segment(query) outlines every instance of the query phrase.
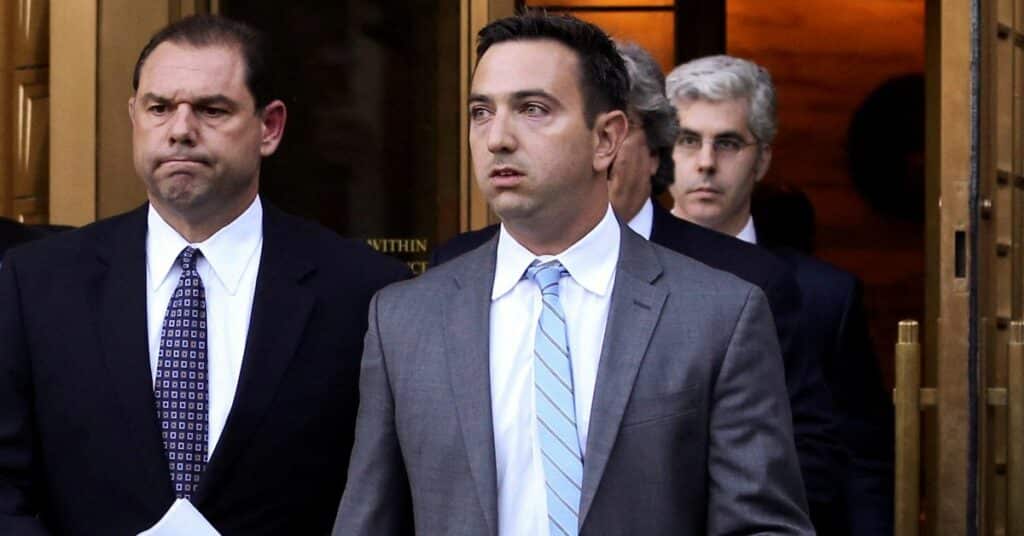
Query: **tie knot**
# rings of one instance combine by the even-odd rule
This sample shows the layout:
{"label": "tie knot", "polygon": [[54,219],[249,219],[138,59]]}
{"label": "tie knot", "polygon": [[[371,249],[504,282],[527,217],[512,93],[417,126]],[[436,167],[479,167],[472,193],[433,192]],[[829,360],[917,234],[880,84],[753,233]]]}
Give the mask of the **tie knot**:
{"label": "tie knot", "polygon": [[195,269],[195,262],[202,254],[200,250],[187,245],[179,255],[178,260],[180,263],[183,271],[190,271]]}
{"label": "tie knot", "polygon": [[543,293],[558,295],[558,283],[561,277],[568,275],[568,271],[557,261],[540,264],[539,261],[535,261],[526,269],[526,277],[531,280],[537,283]]}

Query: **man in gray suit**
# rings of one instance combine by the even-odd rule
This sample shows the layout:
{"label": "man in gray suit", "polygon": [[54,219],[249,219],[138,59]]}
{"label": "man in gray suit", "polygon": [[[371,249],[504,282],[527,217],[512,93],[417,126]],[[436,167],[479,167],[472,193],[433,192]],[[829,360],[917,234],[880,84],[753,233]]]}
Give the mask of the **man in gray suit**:
{"label": "man in gray suit", "polygon": [[372,302],[360,382],[360,407],[348,481],[335,524],[335,535],[440,534],[492,535],[663,534],[812,534],[794,448],[782,365],[773,323],[764,295],[753,286],[642,239],[616,220],[608,203],[607,173],[629,128],[624,110],[628,83],[625,67],[612,42],[596,27],[572,18],[528,14],[492,22],[479,33],[478,61],[469,102],[471,152],[478,184],[504,223],[496,239],[411,281],[383,289]]}

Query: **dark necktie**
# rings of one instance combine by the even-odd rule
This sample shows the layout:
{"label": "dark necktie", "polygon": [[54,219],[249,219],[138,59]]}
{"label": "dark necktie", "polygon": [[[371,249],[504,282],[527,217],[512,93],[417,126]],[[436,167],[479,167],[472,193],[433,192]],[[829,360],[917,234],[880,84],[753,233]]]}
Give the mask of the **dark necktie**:
{"label": "dark necktie", "polygon": [[164,445],[176,497],[189,499],[198,487],[199,479],[206,462],[208,431],[207,330],[205,291],[195,265],[202,252],[187,246],[178,257],[182,272],[167,309],[162,329],[155,388],[154,392]]}

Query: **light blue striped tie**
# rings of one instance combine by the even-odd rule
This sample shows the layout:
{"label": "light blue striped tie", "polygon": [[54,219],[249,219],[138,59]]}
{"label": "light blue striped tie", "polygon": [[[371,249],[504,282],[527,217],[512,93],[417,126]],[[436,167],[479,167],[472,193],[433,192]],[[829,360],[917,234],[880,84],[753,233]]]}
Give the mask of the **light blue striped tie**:
{"label": "light blue striped tie", "polygon": [[526,270],[526,277],[536,282],[541,290],[543,303],[536,335],[534,352],[535,400],[538,432],[546,482],[549,526],[552,536],[577,534],[583,470],[581,451],[577,432],[572,373],[566,330],[565,317],[559,298],[559,278],[569,274],[558,261],[541,264],[536,261]]}

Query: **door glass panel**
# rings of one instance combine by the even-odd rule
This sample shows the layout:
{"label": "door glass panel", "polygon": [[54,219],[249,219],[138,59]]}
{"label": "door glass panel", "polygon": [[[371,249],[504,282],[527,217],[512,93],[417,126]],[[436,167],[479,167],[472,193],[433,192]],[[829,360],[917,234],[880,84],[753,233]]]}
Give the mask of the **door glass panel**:
{"label": "door glass panel", "polygon": [[421,271],[432,247],[459,231],[459,1],[367,0],[282,2],[265,0],[221,1],[221,14],[250,23],[268,33],[274,46],[270,66],[277,86],[289,109],[285,137],[276,155],[264,162],[261,178],[261,194],[265,200],[289,212],[313,219],[347,236],[366,240],[371,246],[409,262],[415,271]]}

